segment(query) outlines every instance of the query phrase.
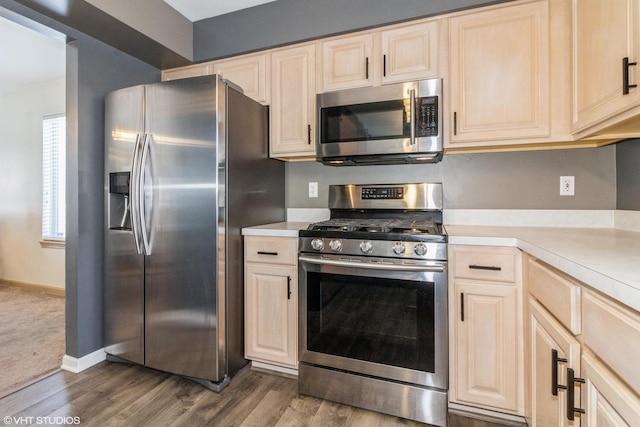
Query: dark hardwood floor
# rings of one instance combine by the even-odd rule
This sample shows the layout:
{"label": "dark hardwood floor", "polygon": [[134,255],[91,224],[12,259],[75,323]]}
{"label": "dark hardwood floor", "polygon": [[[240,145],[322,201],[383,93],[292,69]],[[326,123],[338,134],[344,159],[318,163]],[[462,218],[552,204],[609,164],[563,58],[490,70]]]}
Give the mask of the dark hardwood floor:
{"label": "dark hardwood floor", "polygon": [[[6,425],[148,426],[234,426],[250,427],[283,426],[289,427],[314,426],[417,426],[423,424],[298,394],[296,380],[279,375],[248,369],[237,375],[221,393],[215,393],[192,381],[168,374],[132,365],[108,362],[103,362],[78,374],[60,371],[0,400],[0,415]],[[449,418],[449,427],[485,427],[502,425],[467,418],[452,414]]]}

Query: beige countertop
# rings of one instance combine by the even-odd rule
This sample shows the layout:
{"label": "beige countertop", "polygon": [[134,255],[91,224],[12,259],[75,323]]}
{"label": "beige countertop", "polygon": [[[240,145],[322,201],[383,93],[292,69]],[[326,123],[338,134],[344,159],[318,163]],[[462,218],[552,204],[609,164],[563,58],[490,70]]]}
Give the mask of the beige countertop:
{"label": "beige countertop", "polygon": [[545,227],[509,227],[457,225],[446,227],[450,244],[514,246],[528,253],[592,287],[640,312],[640,232],[609,228],[567,228]]}
{"label": "beige countertop", "polygon": [[[640,232],[609,228],[512,227],[461,225],[445,225],[450,244],[474,245],[509,246],[516,247],[636,310],[640,312]],[[242,235],[297,237],[299,230],[307,228],[309,222],[282,222],[246,228],[242,230]]]}
{"label": "beige countertop", "polygon": [[298,237],[298,230],[306,229],[310,222],[278,222],[280,223],[275,223],[243,228],[242,231],[242,235],[262,236],[281,237]]}

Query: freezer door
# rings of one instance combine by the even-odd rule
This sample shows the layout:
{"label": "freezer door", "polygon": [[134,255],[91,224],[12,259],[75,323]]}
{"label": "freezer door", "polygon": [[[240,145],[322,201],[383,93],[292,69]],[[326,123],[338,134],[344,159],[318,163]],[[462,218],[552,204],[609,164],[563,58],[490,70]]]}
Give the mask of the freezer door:
{"label": "freezer door", "polygon": [[121,90],[108,94],[105,101],[105,248],[104,339],[106,352],[132,362],[144,364],[144,256],[137,253],[131,228],[130,210],[126,209],[125,200],[126,183],[121,183],[116,193],[110,184],[110,173],[118,173],[119,178],[131,173],[134,149],[143,134],[144,126],[143,104],[144,98],[144,86],[139,86]]}
{"label": "freezer door", "polygon": [[146,365],[155,369],[216,382],[225,376],[223,349],[217,345],[221,331],[217,279],[217,251],[225,249],[217,246],[217,117],[216,112],[217,80],[211,77],[201,77],[146,86],[146,131],[149,136],[147,145],[142,156],[144,173],[142,186],[143,202],[141,210],[146,250],[145,329]]}

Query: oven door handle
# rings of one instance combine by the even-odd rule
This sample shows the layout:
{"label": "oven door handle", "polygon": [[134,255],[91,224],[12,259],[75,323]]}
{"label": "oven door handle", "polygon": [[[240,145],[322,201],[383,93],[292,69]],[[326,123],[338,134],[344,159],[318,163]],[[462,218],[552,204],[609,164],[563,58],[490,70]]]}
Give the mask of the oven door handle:
{"label": "oven door handle", "polygon": [[420,265],[398,264],[387,264],[365,263],[337,260],[312,258],[300,256],[298,261],[314,264],[358,268],[363,268],[375,270],[409,271],[432,272],[445,272],[445,266],[441,265]]}

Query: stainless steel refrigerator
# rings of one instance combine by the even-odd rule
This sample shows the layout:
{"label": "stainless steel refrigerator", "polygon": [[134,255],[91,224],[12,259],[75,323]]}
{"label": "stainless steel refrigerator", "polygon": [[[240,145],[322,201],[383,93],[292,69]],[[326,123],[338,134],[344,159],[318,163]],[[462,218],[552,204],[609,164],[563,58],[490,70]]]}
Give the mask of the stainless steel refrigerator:
{"label": "stainless steel refrigerator", "polygon": [[105,101],[105,318],[104,341],[108,359],[130,362],[191,378],[214,390],[221,390],[247,362],[244,358],[242,227],[285,220],[283,162],[268,158],[268,110],[216,76],[206,76],[127,88],[107,94]]}

